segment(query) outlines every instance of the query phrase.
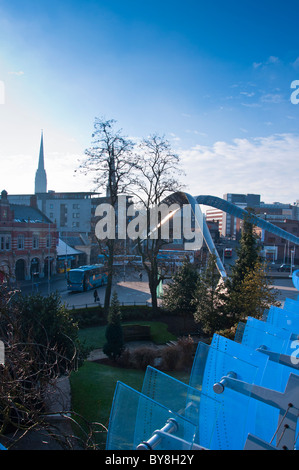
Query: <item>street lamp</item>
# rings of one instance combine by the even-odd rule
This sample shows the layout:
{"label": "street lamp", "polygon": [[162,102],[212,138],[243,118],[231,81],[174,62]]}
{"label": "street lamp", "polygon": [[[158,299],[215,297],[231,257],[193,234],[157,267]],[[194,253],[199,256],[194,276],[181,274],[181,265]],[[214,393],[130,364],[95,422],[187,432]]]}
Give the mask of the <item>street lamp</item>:
{"label": "street lamp", "polygon": [[273,264],[275,264],[275,253],[276,249],[274,248],[276,248],[274,244],[273,255],[272,265]]}
{"label": "street lamp", "polygon": [[294,263],[295,255],[295,246],[293,250],[291,250],[291,260],[290,269],[290,273],[289,277],[292,277]]}

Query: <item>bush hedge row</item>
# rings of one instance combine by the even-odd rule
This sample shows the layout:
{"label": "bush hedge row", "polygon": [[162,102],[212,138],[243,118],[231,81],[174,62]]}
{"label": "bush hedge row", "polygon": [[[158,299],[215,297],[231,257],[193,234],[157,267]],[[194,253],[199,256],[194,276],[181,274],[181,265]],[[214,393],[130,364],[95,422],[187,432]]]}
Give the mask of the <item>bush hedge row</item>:
{"label": "bush hedge row", "polygon": [[[74,308],[70,310],[73,321],[77,323],[79,328],[85,328],[95,326],[104,325],[107,323],[102,306],[95,306],[93,307]],[[151,320],[164,313],[160,308],[156,316],[150,306],[137,306],[120,306],[122,317],[122,321],[143,320]]]}

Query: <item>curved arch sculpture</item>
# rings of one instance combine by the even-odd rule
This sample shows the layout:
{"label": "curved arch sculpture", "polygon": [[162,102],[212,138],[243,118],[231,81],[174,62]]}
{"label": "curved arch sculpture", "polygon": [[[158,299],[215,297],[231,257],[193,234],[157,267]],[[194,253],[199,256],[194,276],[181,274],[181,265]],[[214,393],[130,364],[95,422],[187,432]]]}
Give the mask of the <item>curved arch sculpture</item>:
{"label": "curved arch sculpture", "polygon": [[225,200],[218,197],[212,196],[206,195],[208,196],[196,196],[195,198],[198,204],[206,205],[217,208],[234,216],[243,220],[246,216],[255,225],[259,227],[283,238],[299,246],[299,238],[292,234],[287,232],[280,228],[253,214],[249,214],[246,210],[242,209],[235,205]]}
{"label": "curved arch sculpture", "polygon": [[248,218],[251,223],[265,230],[289,241],[299,246],[299,238],[288,232],[253,214],[251,214],[246,210],[242,209],[235,205],[219,197],[208,195],[193,196],[185,192],[176,192],[167,197],[162,202],[168,204],[176,203],[182,206],[190,203],[192,212],[198,228],[199,228],[210,252],[216,256],[216,262],[218,270],[222,278],[228,277],[221,259],[215,246],[207,225],[205,218],[202,215],[199,205],[205,205],[219,209],[242,220]]}
{"label": "curved arch sculpture", "polygon": [[215,255],[217,268],[222,278],[226,278],[227,274],[224,267],[221,259],[215,246],[205,219],[202,214],[199,204],[200,204],[195,197],[185,192],[176,192],[165,198],[162,202],[168,205],[177,204],[181,207],[185,205],[190,205],[193,216],[196,223],[195,229],[197,229],[201,232],[202,236],[205,241],[210,252]]}

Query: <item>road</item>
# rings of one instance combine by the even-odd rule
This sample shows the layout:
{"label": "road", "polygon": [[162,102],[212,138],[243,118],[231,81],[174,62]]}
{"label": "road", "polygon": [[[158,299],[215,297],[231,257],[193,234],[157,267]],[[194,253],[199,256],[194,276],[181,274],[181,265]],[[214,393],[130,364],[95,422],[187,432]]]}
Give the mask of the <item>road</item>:
{"label": "road", "polygon": [[[62,302],[66,304],[70,308],[74,308],[83,307],[87,305],[92,306],[94,302],[93,290],[86,292],[71,292],[67,290],[67,286],[66,279],[64,274],[60,274],[52,277],[48,283],[48,279],[39,279],[35,285],[29,281],[20,283],[19,287],[22,293],[26,295],[36,292],[46,296],[50,293],[57,292],[60,294]],[[134,272],[132,273],[127,273],[126,278],[122,275],[117,277],[114,281],[112,290],[116,290],[120,303],[128,305],[140,304],[145,305],[146,303],[150,303],[151,299],[148,283],[144,274],[142,279],[144,280],[140,281],[138,273]],[[100,299],[100,303],[103,305],[106,287],[102,286],[97,289]]]}
{"label": "road", "polygon": [[278,300],[283,303],[286,298],[290,298],[298,301],[299,293],[294,286],[292,282],[292,279],[288,277],[284,277],[286,278],[278,278],[274,279],[273,286],[273,287],[279,291],[279,293]]}
{"label": "road", "polygon": [[[34,284],[29,281],[23,283],[19,287],[24,295],[34,292],[38,292],[45,296],[50,292],[58,292],[62,300],[68,307],[73,308],[94,304],[93,291],[78,293],[69,292],[67,289],[66,279],[64,274],[60,274],[52,277],[48,283],[48,279],[39,279],[37,284]],[[113,290],[116,290],[120,303],[129,305],[150,303],[151,297],[145,274],[142,281],[140,281],[138,273],[134,272],[127,272],[125,280],[123,274],[119,275],[115,280],[113,286]],[[280,273],[272,273],[273,285],[279,292],[278,300],[283,303],[286,298],[298,299],[299,292],[296,290],[288,273],[278,274]],[[100,303],[103,304],[106,286],[98,288],[98,292],[100,297]]]}

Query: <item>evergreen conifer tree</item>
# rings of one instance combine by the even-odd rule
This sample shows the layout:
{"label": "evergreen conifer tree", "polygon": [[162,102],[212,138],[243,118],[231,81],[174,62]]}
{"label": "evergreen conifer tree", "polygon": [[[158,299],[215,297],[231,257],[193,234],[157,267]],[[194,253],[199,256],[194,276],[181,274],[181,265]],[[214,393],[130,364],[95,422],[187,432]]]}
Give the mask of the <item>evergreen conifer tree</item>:
{"label": "evergreen conifer tree", "polygon": [[121,322],[121,316],[120,305],[118,299],[117,293],[114,291],[112,295],[111,304],[109,310],[108,319],[108,323],[105,334],[107,341],[104,345],[103,352],[110,358],[114,360],[120,355],[123,349],[124,342],[123,338],[123,334]]}
{"label": "evergreen conifer tree", "polygon": [[[225,309],[226,317],[228,321],[227,328],[236,324],[240,319],[244,317],[244,279],[248,279],[248,276],[252,275],[261,261],[259,253],[259,247],[257,242],[257,238],[254,232],[254,227],[250,219],[250,210],[248,210],[248,217],[244,219],[241,238],[239,247],[237,251],[238,258],[232,268],[230,277],[226,281],[226,291],[223,297],[225,304]],[[248,302],[248,295],[246,295],[247,300]]]}
{"label": "evergreen conifer tree", "polygon": [[243,320],[250,316],[261,319],[265,310],[269,309],[271,305],[279,306],[280,303],[277,299],[278,295],[278,291],[274,288],[270,286],[270,282],[265,271],[265,264],[258,260],[255,265],[253,270],[248,270],[248,271],[243,280],[240,289],[240,297],[242,301],[242,310]]}
{"label": "evergreen conifer tree", "polygon": [[205,271],[201,273],[197,284],[193,302],[195,308],[194,319],[200,326],[202,331],[207,334],[210,335],[224,326],[224,320],[221,297],[223,286],[220,280],[220,276],[216,264],[216,259],[215,255],[210,255],[208,261],[207,266]]}
{"label": "evergreen conifer tree", "polygon": [[191,263],[189,259],[186,259],[180,267],[173,277],[173,282],[169,284],[163,296],[163,307],[168,310],[179,314],[186,315],[193,314],[195,310],[195,307],[192,302],[199,275],[195,266]]}

